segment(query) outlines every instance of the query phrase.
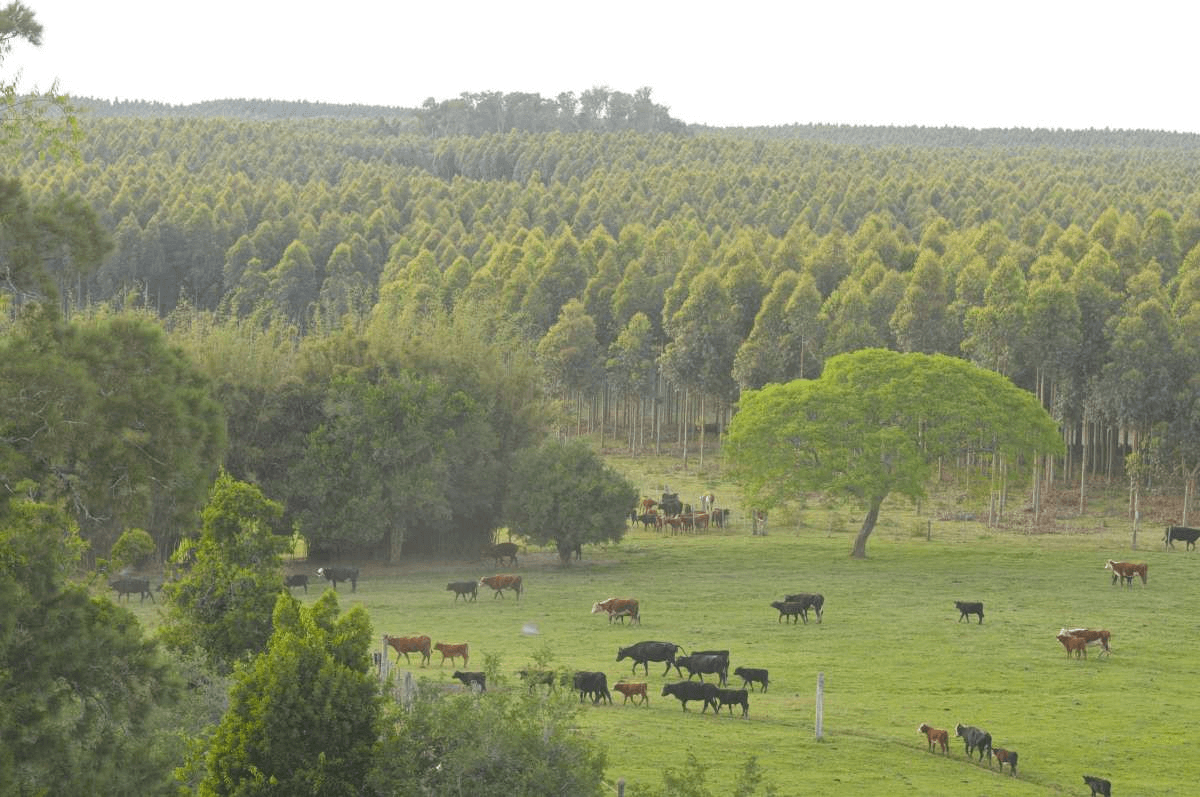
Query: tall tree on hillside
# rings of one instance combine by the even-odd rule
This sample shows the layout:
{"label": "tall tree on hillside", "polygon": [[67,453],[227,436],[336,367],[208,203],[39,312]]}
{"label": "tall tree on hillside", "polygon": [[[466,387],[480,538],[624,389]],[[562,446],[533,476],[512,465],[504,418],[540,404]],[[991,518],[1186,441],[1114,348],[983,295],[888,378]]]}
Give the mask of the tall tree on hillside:
{"label": "tall tree on hillside", "polygon": [[1003,375],[1009,375],[1022,364],[1020,356],[1024,350],[1027,327],[1027,290],[1024,276],[1015,260],[1005,256],[990,275],[982,306],[973,308],[967,312],[964,322],[965,337],[961,346],[977,365],[994,370]]}
{"label": "tall tree on hillside", "polygon": [[937,256],[931,249],[923,249],[919,255],[901,301],[897,304],[889,322],[900,349],[909,352],[954,354],[957,349],[957,340],[954,336],[948,315],[949,293],[945,273]]}
{"label": "tall tree on hillside", "polygon": [[733,376],[742,390],[759,388],[769,382],[784,382],[800,376],[800,357],[803,349],[788,344],[789,332],[786,308],[800,277],[794,270],[782,271],[775,280],[755,319],[753,329],[737,351],[733,366]]}
{"label": "tall tree on hillside", "polygon": [[852,549],[852,557],[865,558],[867,541],[875,527],[883,501],[894,492],[914,500],[923,496],[938,460],[981,446],[1003,455],[1006,462],[1017,463],[1021,456],[1062,451],[1062,442],[1055,423],[1033,397],[998,374],[943,355],[903,354],[879,349],[866,349],[832,358],[818,380],[799,380],[745,393],[727,434],[725,454],[751,505],[771,507],[805,492],[819,491],[851,498],[867,512]]}
{"label": "tall tree on hillside", "polygon": [[645,314],[639,313],[632,318],[609,348],[606,370],[609,382],[618,396],[633,404],[633,419],[629,426],[630,452],[636,451],[638,442],[644,432],[643,420],[646,406],[654,404],[657,379],[656,358],[657,348],[652,326]]}

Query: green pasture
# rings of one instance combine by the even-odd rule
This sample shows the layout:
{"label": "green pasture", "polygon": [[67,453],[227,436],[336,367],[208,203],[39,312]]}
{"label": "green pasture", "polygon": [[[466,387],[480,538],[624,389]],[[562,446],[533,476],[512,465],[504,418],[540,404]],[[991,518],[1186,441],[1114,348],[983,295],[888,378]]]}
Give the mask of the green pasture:
{"label": "green pasture", "polygon": [[[864,561],[848,557],[855,525],[800,511],[790,523],[772,521],[768,537],[751,536],[746,514],[739,508],[732,528],[691,536],[667,536],[635,529],[619,546],[585,546],[583,561],[563,569],[551,550],[526,549],[516,568],[496,569],[490,561],[407,561],[392,568],[364,566],[357,593],[341,588],[342,608],[359,603],[368,610],[378,635],[428,634],[436,641],[471,644],[471,670],[498,669],[499,679],[488,689],[521,688],[515,672],[548,655],[552,668],[603,670],[610,679],[648,680],[651,696],[649,707],[626,705],[584,707],[579,730],[594,735],[608,751],[610,779],[658,786],[664,768],[683,769],[689,750],[709,766],[709,787],[731,783],[749,755],[755,755],[780,794],[875,794],[976,795],[1086,794],[1081,774],[1107,776],[1117,794],[1167,795],[1193,793],[1197,775],[1190,744],[1200,729],[1197,650],[1200,552],[1163,552],[1160,527],[1144,527],[1141,550],[1131,551],[1128,524],[1050,525],[1050,533],[990,530],[978,523],[941,521],[907,511],[884,515]],[[750,698],[750,717],[701,714],[696,703],[684,714],[675,698],[662,698],[663,664],[633,677],[630,661],[616,663],[617,648],[641,640],[673,641],[688,649],[730,649],[732,664],[770,668],[771,688]],[[929,754],[917,726],[923,722],[951,730],[959,722],[991,731],[996,745],[1019,752],[1018,778],[966,759],[961,740],[953,739],[950,755]],[[1113,633],[1113,656],[1069,661],[1054,637],[1060,626],[1106,627]],[[527,589],[519,601],[481,589],[477,603],[456,602],[445,585],[496,572],[522,573]],[[825,594],[825,623],[782,625],[770,602],[797,590]],[[638,598],[642,608],[642,627],[621,626],[589,613],[592,602],[611,596]],[[1108,558],[1148,561],[1149,585],[1113,586],[1103,566]],[[417,681],[450,686],[453,668],[435,653],[430,667],[409,666]],[[986,614],[983,624],[959,622],[954,600],[982,600]],[[816,682],[824,674],[824,739],[814,735]],[[133,610],[154,626],[156,608],[133,603]],[[291,562],[288,570],[312,570],[304,562]],[[539,634],[521,633],[532,622]]]}

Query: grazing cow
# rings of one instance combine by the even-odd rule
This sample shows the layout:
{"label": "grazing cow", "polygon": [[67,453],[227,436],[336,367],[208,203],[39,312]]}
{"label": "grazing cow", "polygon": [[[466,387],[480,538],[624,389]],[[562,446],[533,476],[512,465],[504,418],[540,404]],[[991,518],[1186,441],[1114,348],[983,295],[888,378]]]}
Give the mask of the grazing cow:
{"label": "grazing cow", "polygon": [[1018,753],[1014,751],[1010,751],[1002,748],[994,748],[994,752],[999,765],[1000,772],[1002,773],[1004,764],[1007,763],[1010,765],[1010,775],[1015,777],[1018,758]]}
{"label": "grazing cow", "polygon": [[988,765],[990,769],[992,758],[992,738],[990,734],[976,727],[957,724],[956,729],[956,736],[964,739],[966,753],[969,758],[973,750],[978,749],[979,753],[979,760],[982,761],[985,751],[988,758]]}
{"label": "grazing cow", "polygon": [[1085,639],[1089,646],[1101,646],[1101,655],[1107,654],[1111,654],[1111,649],[1109,643],[1111,636],[1110,632],[1105,629],[1069,628],[1061,628],[1057,638],[1064,636],[1079,637]]}
{"label": "grazing cow", "polygon": [[319,567],[316,572],[318,576],[320,576],[331,582],[336,592],[338,582],[344,582],[349,581],[352,585],[352,592],[356,592],[357,580],[359,576],[359,570],[356,568],[340,567]]}
{"label": "grazing cow", "polygon": [[394,637],[384,634],[384,641],[397,651],[397,664],[401,653],[405,658],[407,663],[411,664],[409,653],[421,653],[422,666],[429,664],[431,655],[431,638],[423,635],[408,637]]}
{"label": "grazing cow", "polygon": [[769,682],[769,673],[767,669],[757,668],[739,667],[734,670],[734,675],[743,679],[743,687],[747,686],[753,683],[761,683],[761,691],[766,692]]}
{"label": "grazing cow", "polygon": [[969,615],[973,614],[978,616],[978,624],[982,623],[983,613],[983,602],[973,602],[955,601],[955,605],[960,612],[959,623],[965,619],[969,622]]}
{"label": "grazing cow", "polygon": [[935,752],[935,744],[940,744],[943,753],[948,755],[948,731],[930,726],[927,724],[923,723],[918,727],[918,731],[926,735],[928,743],[928,748],[930,752]]}
{"label": "grazing cow", "polygon": [[308,576],[305,574],[293,574],[285,577],[285,586],[290,589],[299,586],[303,587],[306,594],[307,592]]}
{"label": "grazing cow", "polygon": [[806,624],[808,621],[807,609],[812,608],[815,612],[818,623],[822,622],[824,597],[820,594],[800,593],[794,594],[786,595],[784,601],[790,603],[799,603],[803,604],[802,613],[802,618]]}
{"label": "grazing cow", "polygon": [[681,677],[682,674],[676,663],[675,653],[683,649],[674,643],[654,641],[642,641],[631,646],[618,649],[617,663],[629,657],[633,660],[633,673],[640,663],[648,676],[648,661],[665,661],[664,677],[673,665]]}
{"label": "grazing cow", "polygon": [[535,670],[521,669],[518,674],[527,685],[531,692],[535,686],[542,684],[547,685],[551,690],[555,690],[555,672],[548,670]]}
{"label": "grazing cow", "polygon": [[480,578],[479,585],[486,585],[494,590],[493,598],[499,597],[503,598],[503,590],[509,590],[514,591],[519,601],[523,588],[522,577],[519,575],[495,575],[491,576]]}
{"label": "grazing cow", "polygon": [[1112,582],[1115,585],[1119,579],[1124,579],[1127,585],[1131,587],[1134,576],[1140,576],[1143,584],[1147,583],[1147,563],[1117,562],[1113,560],[1108,560],[1104,569],[1113,571]]}
{"label": "grazing cow", "polygon": [[688,680],[698,674],[702,683],[704,674],[714,674],[718,676],[719,684],[723,686],[727,685],[727,675],[729,663],[728,656],[717,653],[696,653],[676,658],[675,663],[676,668],[685,668],[689,670]]}
{"label": "grazing cow", "polygon": [[1088,785],[1091,791],[1091,797],[1095,797],[1098,795],[1105,797],[1111,797],[1111,783],[1107,780],[1102,778],[1086,775],[1082,775],[1085,785]]}
{"label": "grazing cow", "polygon": [[108,585],[118,593],[118,604],[124,595],[127,602],[132,594],[139,594],[140,597],[139,602],[144,602],[145,597],[150,596],[152,603],[156,601],[150,588],[150,581],[146,579],[130,578],[126,577],[115,580]]}
{"label": "grazing cow", "polygon": [[725,689],[717,688],[717,702],[716,709],[719,714],[719,707],[729,706],[729,712],[731,716],[733,704],[742,706],[742,717],[748,717],[748,691],[745,689]]}
{"label": "grazing cow", "polygon": [[621,599],[613,597],[593,604],[591,614],[607,613],[610,625],[614,618],[621,618],[622,625],[626,616],[631,617],[631,624],[636,623],[640,624],[639,604],[636,599]]}
{"label": "grazing cow", "polygon": [[480,692],[486,692],[486,674],[482,672],[462,672],[456,670],[451,677],[457,679],[465,686],[471,688],[478,686]]}
{"label": "grazing cow", "polygon": [[1173,541],[1177,540],[1186,541],[1185,551],[1195,549],[1197,540],[1200,539],[1200,529],[1178,526],[1167,526],[1164,538],[1164,545],[1174,549]]}
{"label": "grazing cow", "polygon": [[475,601],[477,597],[478,582],[472,581],[464,582],[452,582],[447,585],[446,590],[455,592],[454,602],[456,602],[461,595],[465,600]]}
{"label": "grazing cow", "polygon": [[484,549],[483,554],[484,558],[493,558],[499,567],[507,559],[515,567],[517,564],[517,559],[518,545],[511,542],[505,542],[488,546]]}
{"label": "grazing cow", "polygon": [[710,683],[697,683],[688,681],[665,684],[662,691],[662,696],[672,695],[681,701],[683,710],[687,711],[686,704],[690,701],[699,700],[703,702],[702,714],[711,705],[715,711],[719,711],[719,706],[717,702],[717,686]]}
{"label": "grazing cow", "polygon": [[575,689],[579,691],[581,704],[583,701],[585,694],[593,697],[593,706],[605,699],[611,706],[612,698],[607,686],[607,676],[602,672],[579,671],[574,674],[573,683]]}
{"label": "grazing cow", "polygon": [[451,658],[452,666],[455,666],[455,659],[459,657],[463,658],[463,666],[469,666],[469,646],[467,643],[457,644],[451,644],[439,642],[434,645],[434,649],[442,654],[442,659],[439,666],[443,665],[446,658]]}
{"label": "grazing cow", "polygon": [[1056,637],[1064,647],[1068,658],[1074,653],[1077,659],[1078,657],[1087,658],[1086,649],[1088,645],[1087,639],[1083,637],[1078,637],[1067,634],[1061,634]]}
{"label": "grazing cow", "polygon": [[781,622],[785,617],[789,618],[792,622],[798,623],[800,618],[804,618],[804,622],[807,623],[807,606],[802,602],[774,601],[770,605],[779,611],[779,616],[777,622]]}
{"label": "grazing cow", "polygon": [[613,684],[613,688],[624,695],[623,706],[631,698],[635,698],[640,697],[641,699],[637,704],[639,705],[648,703],[647,684],[644,682],[619,682]]}

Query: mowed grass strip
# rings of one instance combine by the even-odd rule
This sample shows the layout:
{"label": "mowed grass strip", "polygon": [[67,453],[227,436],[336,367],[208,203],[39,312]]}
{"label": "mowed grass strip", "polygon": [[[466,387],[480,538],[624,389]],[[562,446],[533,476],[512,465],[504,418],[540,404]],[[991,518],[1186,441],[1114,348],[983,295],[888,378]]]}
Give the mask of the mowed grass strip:
{"label": "mowed grass strip", "polygon": [[[1200,553],[1163,552],[1153,529],[1144,529],[1141,551],[1130,551],[1128,528],[1073,535],[1030,535],[934,521],[930,540],[886,523],[872,540],[867,561],[849,559],[851,534],[773,527],[768,537],[752,537],[747,526],[695,536],[665,536],[635,528],[620,546],[585,547],[583,561],[563,569],[552,551],[525,550],[517,567],[495,568],[491,560],[410,561],[393,568],[365,568],[357,593],[339,592],[343,608],[359,603],[370,612],[380,650],[383,635],[428,634],[435,642],[470,643],[472,670],[484,670],[486,655],[499,661],[501,679],[488,689],[523,688],[515,673],[548,653],[553,668],[605,671],[611,684],[622,678],[649,682],[650,706],[624,705],[585,707],[579,724],[608,750],[610,778],[657,785],[666,766],[682,770],[689,750],[709,766],[709,785],[731,784],[749,755],[755,755],[780,793],[1006,795],[1080,793],[1083,773],[1106,776],[1122,794],[1186,794],[1195,780],[1189,745],[1200,725],[1197,648]],[[742,685],[731,673],[736,666],[767,667],[772,675],[768,693],[751,693],[749,720],[724,712],[719,718],[661,695],[663,684],[679,678],[653,662],[647,675],[616,659],[618,648],[642,640],[672,641],[687,649],[730,649],[731,688]],[[1019,752],[1018,778],[966,759],[961,739],[952,738],[950,755],[930,754],[917,727],[922,721],[951,731],[958,722],[986,728],[998,746]],[[1114,654],[1070,661],[1054,636],[1063,625],[1111,629]],[[501,572],[520,573],[526,582],[524,595],[495,598],[485,586],[475,603],[456,602],[445,584]],[[802,590],[826,595],[824,623],[781,624],[770,602]],[[641,601],[642,626],[622,625],[589,613],[593,602],[616,595]],[[1113,586],[1103,563],[1109,558],[1149,562],[1149,585]],[[419,680],[450,686],[453,667],[434,652],[432,667],[405,666]],[[817,674],[824,673],[824,740],[813,738]],[[983,601],[985,621],[960,622],[954,600]],[[134,604],[132,608],[154,626],[155,607]],[[531,623],[539,633],[521,633]]]}

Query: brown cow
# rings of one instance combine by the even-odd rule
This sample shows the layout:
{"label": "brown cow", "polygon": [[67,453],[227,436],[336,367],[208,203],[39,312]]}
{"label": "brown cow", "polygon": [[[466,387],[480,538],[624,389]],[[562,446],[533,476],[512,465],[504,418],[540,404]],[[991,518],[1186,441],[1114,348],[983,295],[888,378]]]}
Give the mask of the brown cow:
{"label": "brown cow", "polygon": [[613,684],[613,688],[624,695],[623,705],[631,698],[640,696],[641,699],[638,705],[648,703],[647,684],[644,682],[619,682]]}
{"label": "brown cow", "polygon": [[503,592],[505,589],[515,591],[518,601],[523,590],[522,577],[519,575],[494,575],[481,578],[479,582],[481,586],[488,586],[494,590],[494,598],[499,597],[503,598]]}
{"label": "brown cow", "polygon": [[469,647],[467,643],[457,644],[451,644],[439,642],[434,645],[434,649],[442,654],[442,659],[439,666],[443,665],[446,658],[451,658],[452,666],[455,666],[455,659],[459,657],[463,658],[463,666],[466,667],[469,663]]}
{"label": "brown cow", "polygon": [[1058,637],[1066,635],[1068,636],[1084,638],[1089,646],[1099,646],[1102,648],[1101,655],[1106,654],[1111,654],[1111,649],[1109,643],[1111,636],[1110,631],[1103,629],[1071,628],[1061,628]]}
{"label": "brown cow", "polygon": [[1000,748],[995,748],[993,751],[998,761],[1001,774],[1005,763],[1010,764],[1010,775],[1015,777],[1018,758],[1018,752]]}
{"label": "brown cow", "polygon": [[607,613],[610,625],[613,619],[620,617],[623,624],[625,616],[631,617],[631,624],[636,623],[640,624],[639,604],[636,599],[621,599],[613,597],[594,604],[591,611],[592,614]]}
{"label": "brown cow", "polygon": [[927,738],[929,751],[934,752],[935,743],[940,745],[943,753],[948,755],[948,730],[936,728],[923,723],[918,727],[918,731],[925,734]]}
{"label": "brown cow", "polygon": [[422,666],[429,664],[431,653],[431,638],[423,635],[408,637],[394,637],[384,634],[384,641],[397,651],[397,663],[401,654],[405,656],[406,662],[412,664],[408,654],[414,652],[422,654]]}
{"label": "brown cow", "polygon": [[1056,637],[1064,646],[1068,659],[1074,653],[1077,659],[1081,656],[1085,659],[1087,656],[1086,649],[1088,645],[1087,639],[1083,637],[1073,636],[1066,634],[1061,634]]}
{"label": "brown cow", "polygon": [[1119,579],[1124,579],[1126,585],[1131,587],[1134,576],[1140,576],[1143,584],[1147,583],[1147,563],[1117,562],[1113,560],[1108,560],[1104,569],[1113,571],[1112,582],[1115,585]]}

